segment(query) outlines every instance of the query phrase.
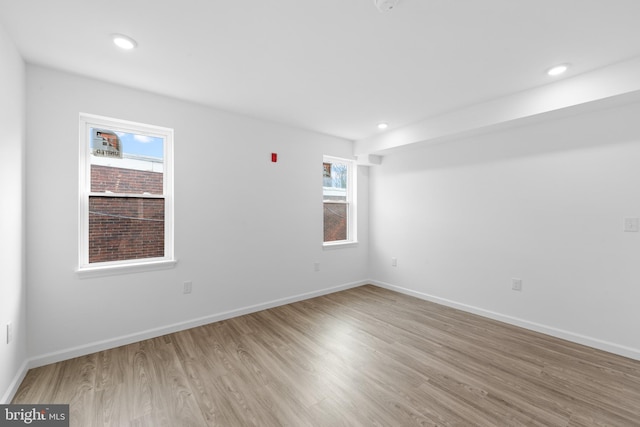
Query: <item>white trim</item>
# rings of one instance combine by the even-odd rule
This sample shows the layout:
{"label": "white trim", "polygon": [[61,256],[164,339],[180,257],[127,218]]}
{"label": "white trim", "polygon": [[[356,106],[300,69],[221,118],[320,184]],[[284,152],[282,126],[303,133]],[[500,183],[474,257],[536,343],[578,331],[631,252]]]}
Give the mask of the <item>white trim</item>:
{"label": "white trim", "polygon": [[22,364],[11,382],[9,386],[0,400],[0,404],[10,404],[18,390],[25,377],[27,373],[30,368],[30,360],[26,359]]}
{"label": "white trim", "polygon": [[144,193],[140,194],[121,193],[105,192],[90,192],[86,194],[90,197],[104,197],[131,198],[135,198],[158,199],[165,199],[165,195],[149,194]]}
{"label": "white trim", "polygon": [[324,242],[322,246],[323,250],[330,250],[342,248],[353,247],[357,247],[359,242],[355,241],[333,241],[331,242]]}
{"label": "white trim", "polygon": [[442,298],[379,281],[371,280],[370,283],[380,287],[457,309],[509,324],[569,341],[640,361],[640,350],[576,333],[510,316],[473,306]]}
{"label": "white trim", "polygon": [[116,263],[100,263],[100,265],[78,268],[76,272],[80,278],[99,277],[124,274],[158,270],[169,269],[174,268],[178,261],[176,260],[139,261],[137,262],[132,262],[128,264],[124,264],[120,262]]}
{"label": "white trim", "polygon": [[117,337],[57,351],[33,357],[29,361],[28,367],[33,368],[70,359],[113,348],[168,334],[243,315],[324,295],[364,285],[369,281],[357,281],[323,289],[269,301],[236,309],[226,311],[190,320]]}
{"label": "white trim", "polygon": [[[78,262],[77,273],[82,276],[90,276],[127,273],[131,272],[153,270],[160,268],[170,268],[175,265],[174,250],[173,163],[173,143],[174,129],[89,114],[79,113],[79,164],[78,255]],[[130,260],[94,263],[89,263],[88,221],[89,201],[89,196],[117,197],[161,198],[165,200],[165,207],[164,220],[165,225],[164,244],[164,256],[156,259]],[[89,131],[91,127],[105,128],[129,133],[142,134],[164,139],[163,190],[163,195],[124,195],[117,193],[90,193],[90,184],[91,180],[88,142],[89,136]]]}
{"label": "white trim", "polygon": [[[348,164],[347,183],[347,201],[341,201],[326,200],[327,203],[338,203],[347,205],[347,240],[325,242],[323,237],[323,248],[335,248],[352,246],[358,242],[357,235],[357,165],[355,160],[326,155],[323,155],[323,163],[329,163],[334,162]],[[323,210],[325,201],[323,192]]]}
{"label": "white trim", "polygon": [[0,404],[7,404],[12,400],[20,385],[29,369],[113,348],[164,335],[255,312],[365,285],[370,284],[415,297],[528,329],[633,359],[640,360],[640,350],[608,342],[509,316],[504,315],[468,305],[375,280],[362,280],[293,296],[244,307],[144,331],[45,354],[28,359],[24,362],[0,401]]}

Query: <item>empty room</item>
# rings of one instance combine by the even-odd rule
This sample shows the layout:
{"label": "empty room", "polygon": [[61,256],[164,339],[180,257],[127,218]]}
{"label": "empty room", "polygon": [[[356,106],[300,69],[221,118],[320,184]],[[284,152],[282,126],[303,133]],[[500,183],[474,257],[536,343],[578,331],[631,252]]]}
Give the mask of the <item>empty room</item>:
{"label": "empty room", "polygon": [[166,1],[0,0],[0,389],[0,425],[153,426],[640,426],[640,1],[634,0],[308,0]]}

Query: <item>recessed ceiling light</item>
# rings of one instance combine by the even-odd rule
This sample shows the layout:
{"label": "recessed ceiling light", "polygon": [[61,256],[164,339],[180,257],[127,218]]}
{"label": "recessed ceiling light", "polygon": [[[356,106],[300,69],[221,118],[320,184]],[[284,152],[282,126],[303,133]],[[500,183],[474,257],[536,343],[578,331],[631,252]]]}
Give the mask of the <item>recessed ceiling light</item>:
{"label": "recessed ceiling light", "polygon": [[119,47],[126,50],[130,50],[136,47],[137,45],[136,41],[129,37],[124,35],[118,34],[114,34],[112,37],[113,42]]}
{"label": "recessed ceiling light", "polygon": [[562,65],[558,65],[551,68],[547,71],[547,74],[551,76],[557,76],[561,74],[562,74],[568,70],[569,66],[568,64],[560,64]]}
{"label": "recessed ceiling light", "polygon": [[388,124],[386,123],[380,123],[377,125],[378,129],[383,130],[387,128],[388,128]]}

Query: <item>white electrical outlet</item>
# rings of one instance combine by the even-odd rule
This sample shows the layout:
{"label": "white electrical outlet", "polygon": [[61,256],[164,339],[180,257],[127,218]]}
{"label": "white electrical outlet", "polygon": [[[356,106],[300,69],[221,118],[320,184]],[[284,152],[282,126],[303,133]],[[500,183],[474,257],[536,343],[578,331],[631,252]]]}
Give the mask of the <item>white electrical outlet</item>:
{"label": "white electrical outlet", "polygon": [[391,260],[391,266],[393,267],[397,267],[397,259],[396,257],[392,257]]}
{"label": "white electrical outlet", "polygon": [[314,265],[314,270],[315,272],[319,272],[320,270],[320,264],[319,262],[315,262]]}
{"label": "white electrical outlet", "polygon": [[628,218],[624,218],[624,231],[627,232],[639,232],[640,230],[640,218],[636,217],[626,217]]}
{"label": "white electrical outlet", "polygon": [[8,344],[12,342],[13,338],[13,327],[12,323],[8,323],[6,326],[6,343]]}
{"label": "white electrical outlet", "polygon": [[184,282],[183,287],[183,293],[186,294],[190,294],[192,291],[192,282],[190,281],[186,281],[188,282]]}
{"label": "white electrical outlet", "polygon": [[522,279],[518,278],[512,278],[512,290],[518,291],[522,291]]}

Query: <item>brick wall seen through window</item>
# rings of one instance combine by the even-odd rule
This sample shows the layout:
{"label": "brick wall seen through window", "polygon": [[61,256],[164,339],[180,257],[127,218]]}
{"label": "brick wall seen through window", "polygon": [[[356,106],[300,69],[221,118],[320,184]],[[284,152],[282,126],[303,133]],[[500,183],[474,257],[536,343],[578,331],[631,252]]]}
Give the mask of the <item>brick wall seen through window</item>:
{"label": "brick wall seen through window", "polygon": [[[164,257],[164,218],[165,204],[164,199],[125,197],[103,197],[89,197],[89,263],[99,262]],[[99,192],[111,187],[120,193],[137,193],[147,190],[162,193],[163,173],[118,168],[96,165],[91,165],[92,191]]]}
{"label": "brick wall seen through window", "polygon": [[80,271],[94,267],[109,268],[141,262],[173,261],[172,222],[172,164],[171,160],[173,133],[171,129],[88,115],[81,114],[81,214]]}

